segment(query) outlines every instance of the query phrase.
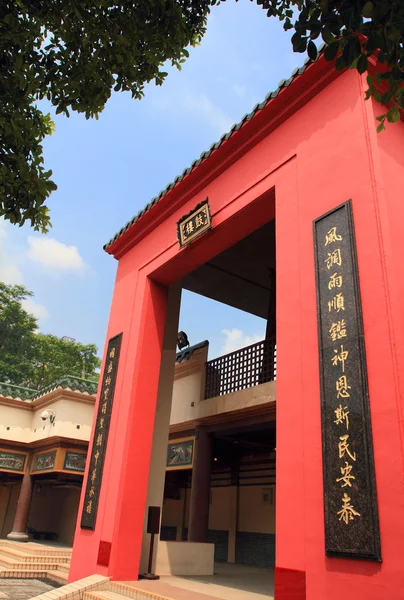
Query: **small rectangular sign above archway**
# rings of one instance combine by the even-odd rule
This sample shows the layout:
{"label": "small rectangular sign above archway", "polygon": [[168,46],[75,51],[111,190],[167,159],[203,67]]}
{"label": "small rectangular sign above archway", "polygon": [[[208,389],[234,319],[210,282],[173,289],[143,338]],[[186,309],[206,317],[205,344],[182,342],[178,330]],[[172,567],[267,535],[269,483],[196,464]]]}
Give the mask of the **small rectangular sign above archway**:
{"label": "small rectangular sign above archway", "polygon": [[212,226],[212,222],[208,198],[199,204],[189,213],[180,219],[177,224],[177,235],[180,248],[182,248],[190,243],[210,229]]}

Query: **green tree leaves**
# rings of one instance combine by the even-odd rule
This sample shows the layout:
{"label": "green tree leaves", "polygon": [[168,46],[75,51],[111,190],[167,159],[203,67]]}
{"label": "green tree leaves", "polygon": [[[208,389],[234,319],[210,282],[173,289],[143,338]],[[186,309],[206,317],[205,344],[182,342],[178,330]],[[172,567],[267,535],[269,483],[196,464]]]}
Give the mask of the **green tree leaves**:
{"label": "green tree leaves", "polygon": [[22,301],[34,295],[23,287],[18,285],[10,286],[0,282],[0,380],[11,383],[20,384],[28,381],[31,373],[35,352],[35,332],[37,328],[37,322],[35,318],[22,308]]}
{"label": "green tree leaves", "polygon": [[94,345],[84,345],[75,341],[71,341],[49,334],[44,334],[38,333],[35,337],[35,363],[30,376],[29,387],[36,389],[40,389],[50,384],[60,378],[67,375],[72,375],[89,379],[98,380],[98,374],[97,370],[100,365],[100,361],[96,354],[98,348]]}
{"label": "green tree leaves", "polygon": [[[347,68],[355,69],[362,74],[368,70],[370,57],[376,58],[378,76],[370,85],[365,97],[374,97],[376,101],[382,103],[387,109],[380,119],[378,131],[382,130],[386,121],[393,123],[400,119],[400,110],[404,110],[404,2],[383,0],[256,0],[271,16],[276,16],[284,20],[284,30],[295,29],[292,39],[293,48],[297,52],[307,52],[311,59],[315,60],[314,40],[321,36],[326,45],[324,55],[327,61],[335,61],[336,69],[341,70]],[[291,17],[291,10],[294,10],[295,21]]]}
{"label": "green tree leaves", "polygon": [[210,6],[217,2],[210,0],[147,0],[120,2],[109,0],[50,0],[46,2],[34,2],[30,0],[2,0],[0,8],[0,215],[19,226],[28,221],[35,229],[45,232],[50,228],[50,221],[46,201],[56,186],[52,179],[52,172],[44,168],[42,143],[45,137],[53,132],[53,124],[48,114],[44,116],[35,103],[46,98],[58,112],[69,116],[71,111],[82,113],[88,118],[96,117],[103,110],[112,90],[129,91],[133,98],[142,98],[146,84],[152,81],[161,86],[167,74],[162,67],[167,60],[179,69],[188,55],[187,47],[199,43],[205,31]]}
{"label": "green tree leaves", "polygon": [[[51,171],[44,168],[41,142],[54,131],[50,115],[44,115],[36,105],[37,101],[46,98],[58,112],[68,116],[72,110],[81,113],[87,118],[98,117],[113,91],[129,91],[133,98],[142,98],[145,84],[153,81],[160,86],[168,73],[163,70],[166,60],[179,69],[189,55],[187,47],[197,45],[205,33],[207,17],[212,7],[222,0],[143,0],[120,2],[116,0],[50,0],[43,2],[28,0],[1,0],[0,12],[0,215],[21,227],[27,220],[37,230],[48,232],[50,222],[46,201],[56,188]],[[337,69],[353,68],[365,74],[371,57],[378,61],[379,78],[370,85],[367,95],[387,107],[381,124],[398,120],[398,111],[404,109],[404,2],[385,0],[255,0],[266,12],[267,16],[279,18],[286,30],[294,30],[292,42],[295,52],[306,53],[314,61],[317,57],[317,40],[322,39],[327,45],[324,50],[325,60],[334,61]]]}
{"label": "green tree leaves", "polygon": [[7,285],[0,282],[0,381],[20,385],[34,389],[40,389],[52,383],[57,379],[66,375],[70,375],[97,380],[100,361],[97,355],[97,348],[94,344],[84,345],[75,341],[71,341],[48,334],[42,334],[37,331],[37,320],[23,308],[22,301],[34,295],[23,286],[15,285]]}

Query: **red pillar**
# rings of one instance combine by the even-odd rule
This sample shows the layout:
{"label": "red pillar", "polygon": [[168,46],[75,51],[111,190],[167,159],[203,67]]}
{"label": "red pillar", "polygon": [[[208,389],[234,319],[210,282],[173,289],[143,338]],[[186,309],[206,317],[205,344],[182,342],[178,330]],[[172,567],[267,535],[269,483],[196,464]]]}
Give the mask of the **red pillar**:
{"label": "red pillar", "polygon": [[[102,480],[97,520],[95,531],[81,530],[80,525],[83,497],[80,503],[69,580],[73,581],[97,573],[109,576],[115,580],[136,580],[138,576],[150,462],[167,302],[167,289],[155,283],[142,272],[130,251],[119,263],[107,337],[107,343],[110,338],[122,332],[122,341],[107,449]],[[109,553],[108,564],[98,559],[100,550],[108,547]],[[86,485],[86,472],[83,491]]]}
{"label": "red pillar", "polygon": [[[299,225],[298,198],[298,174],[297,163],[294,159],[283,169],[276,191],[276,239],[277,289],[278,301],[276,307],[277,368],[276,391],[276,433],[277,437],[276,468],[276,545],[275,590],[276,600],[306,600],[305,518],[304,441],[303,437],[304,403],[299,400],[302,396],[303,380],[300,358],[296,354],[296,349],[301,347],[302,313],[296,306],[296,283],[299,279],[301,270],[299,252],[293,254],[290,250],[290,236],[295,235]],[[293,378],[289,375],[293,364]]]}
{"label": "red pillar", "polygon": [[209,515],[210,493],[213,441],[205,427],[198,427],[196,433],[196,441],[194,461],[192,476],[188,540],[191,542],[207,542]]}
{"label": "red pillar", "polygon": [[29,541],[29,536],[26,532],[28,515],[32,496],[33,486],[33,481],[29,471],[30,469],[30,459],[27,462],[27,468],[22,480],[14,522],[12,532],[7,535],[7,538],[14,541],[25,542]]}

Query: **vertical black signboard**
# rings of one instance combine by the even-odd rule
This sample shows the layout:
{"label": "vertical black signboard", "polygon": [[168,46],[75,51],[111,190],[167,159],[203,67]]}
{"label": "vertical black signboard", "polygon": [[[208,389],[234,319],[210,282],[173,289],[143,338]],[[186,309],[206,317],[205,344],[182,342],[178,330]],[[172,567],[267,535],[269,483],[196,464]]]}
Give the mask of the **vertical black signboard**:
{"label": "vertical black signboard", "polygon": [[94,530],[96,522],[98,504],[102,481],[102,477],[110,423],[113,403],[115,385],[118,367],[122,333],[110,339],[108,346],[102,382],[101,393],[97,415],[88,476],[81,521],[81,528]]}
{"label": "vertical black signboard", "polygon": [[351,202],[349,201],[314,221],[315,264],[316,272],[321,397],[326,556],[330,556],[381,561],[381,555],[368,386],[358,271]]}

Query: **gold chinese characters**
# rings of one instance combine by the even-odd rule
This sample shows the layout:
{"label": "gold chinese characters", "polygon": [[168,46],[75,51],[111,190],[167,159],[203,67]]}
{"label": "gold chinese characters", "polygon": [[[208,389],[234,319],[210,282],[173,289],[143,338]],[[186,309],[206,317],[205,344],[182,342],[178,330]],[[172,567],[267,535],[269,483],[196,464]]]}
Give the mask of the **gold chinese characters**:
{"label": "gold chinese characters", "polygon": [[331,243],[342,240],[342,236],[338,235],[336,229],[336,227],[332,227],[327,233],[325,239],[325,246],[329,245]]}
{"label": "gold chinese characters", "polygon": [[82,527],[89,528],[94,528],[98,503],[98,496],[101,482],[105,450],[105,446],[107,439],[112,406],[113,392],[119,351],[120,335],[116,344],[114,345],[110,343],[107,353],[107,358],[101,390],[97,417],[92,448],[89,473],[83,510],[82,523]]}
{"label": "gold chinese characters", "polygon": [[340,441],[338,445],[339,453],[339,458],[343,458],[346,454],[354,461],[356,461],[356,453],[354,452],[352,453],[349,447],[351,445],[348,443],[349,435],[347,434],[339,437]]}
{"label": "gold chinese characters", "polygon": [[345,491],[342,499],[343,505],[340,511],[338,511],[339,519],[340,521],[344,521],[346,525],[347,524],[354,519],[355,516],[361,516],[359,512],[358,513],[350,503],[351,499]]}
{"label": "gold chinese characters", "polygon": [[334,410],[334,412],[336,416],[334,423],[338,425],[341,424],[345,424],[348,431],[349,427],[349,411],[347,406],[344,407],[340,404],[338,408]]}
{"label": "gold chinese characters", "polygon": [[[328,231],[325,236],[324,246],[327,247],[325,262],[329,274],[327,288],[334,294],[327,298],[328,313],[333,313],[337,314],[345,310],[343,262],[344,261],[343,246],[339,244],[344,240],[335,226]],[[335,390],[335,398],[340,401],[338,406],[334,410],[334,426],[342,427],[348,432],[350,423],[349,417],[350,411],[348,404],[352,387],[349,382],[348,377],[349,369],[346,373],[346,367],[349,363],[350,353],[341,342],[338,347],[333,348],[331,359],[332,366],[336,369]],[[357,455],[351,443],[350,433],[342,433],[338,438],[338,458],[344,462],[339,464],[338,468],[340,475],[334,480],[342,489],[347,487],[352,488],[352,483],[355,479],[354,466],[357,460]],[[361,516],[354,506],[350,497],[345,491],[341,500],[341,509],[337,512],[338,520],[347,525],[356,518]],[[336,342],[347,338],[348,332],[346,320],[337,316],[328,329],[331,342]]]}
{"label": "gold chinese characters", "polygon": [[183,227],[183,231],[188,238],[199,231],[198,230],[207,225],[207,216],[205,212],[201,211],[184,223]]}
{"label": "gold chinese characters", "polygon": [[333,310],[337,312],[337,313],[341,311],[341,310],[345,310],[345,304],[344,297],[341,292],[335,295],[332,300],[328,301],[328,309],[330,313]]}
{"label": "gold chinese characters", "polygon": [[336,482],[343,482],[342,488],[347,486],[352,487],[351,479],[352,480],[356,479],[355,478],[351,473],[353,466],[351,465],[346,461],[344,467],[340,467],[341,475],[342,475],[340,478],[336,479]]}
{"label": "gold chinese characters", "polygon": [[344,349],[343,345],[341,343],[340,351],[337,350],[339,349],[334,349],[334,355],[332,359],[332,364],[337,367],[339,362],[341,363],[342,370],[344,373],[345,367],[345,362],[348,358],[349,352],[345,350]]}
{"label": "gold chinese characters", "polygon": [[342,266],[342,261],[341,250],[338,248],[333,251],[328,253],[327,257],[325,260],[327,267],[328,271],[330,269],[334,264],[338,266]]}
{"label": "gold chinese characters", "polygon": [[335,341],[346,337],[347,333],[345,318],[340,320],[332,323],[332,324],[329,330],[330,336],[332,341]]}

